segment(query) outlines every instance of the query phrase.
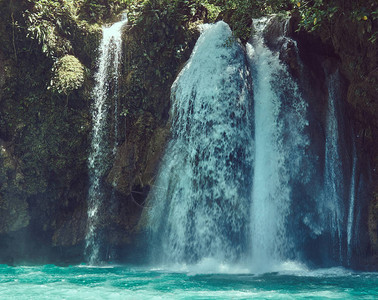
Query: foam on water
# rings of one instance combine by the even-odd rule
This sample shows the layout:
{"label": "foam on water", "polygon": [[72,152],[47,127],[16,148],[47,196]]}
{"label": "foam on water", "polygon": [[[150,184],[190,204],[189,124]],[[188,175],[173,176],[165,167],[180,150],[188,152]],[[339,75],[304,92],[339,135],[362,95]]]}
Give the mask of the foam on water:
{"label": "foam on water", "polygon": [[202,259],[198,262],[194,264],[180,263],[157,265],[149,270],[164,273],[183,273],[191,276],[196,275],[216,274],[231,275],[240,275],[261,276],[265,274],[271,274],[288,275],[304,277],[332,277],[351,276],[354,271],[341,267],[326,268],[316,269],[312,269],[302,262],[289,260],[287,261],[279,262],[270,265],[270,267],[263,270],[254,268],[253,265],[237,263],[231,264],[214,259],[210,257]]}
{"label": "foam on water", "polygon": [[242,299],[251,298],[255,299],[280,298],[286,299],[291,298],[301,299],[316,298],[324,298],[345,299],[353,297],[363,297],[367,299],[373,299],[378,292],[378,273],[354,273],[340,268],[316,270],[300,273],[298,275],[274,273],[261,275],[241,274],[191,274],[187,272],[170,272],[162,270],[152,270],[148,268],[136,268],[127,266],[110,268],[100,268],[86,267],[81,265],[69,267],[43,266],[29,267],[16,267],[0,266],[0,291],[1,299],[108,299],[178,299],[187,298]]}
{"label": "foam on water", "polygon": [[152,270],[167,272],[172,272],[183,273],[191,275],[206,274],[250,274],[250,269],[245,266],[238,264],[230,264],[225,262],[219,261],[212,257],[205,257],[196,263],[192,264],[183,263],[167,264],[157,266]]}

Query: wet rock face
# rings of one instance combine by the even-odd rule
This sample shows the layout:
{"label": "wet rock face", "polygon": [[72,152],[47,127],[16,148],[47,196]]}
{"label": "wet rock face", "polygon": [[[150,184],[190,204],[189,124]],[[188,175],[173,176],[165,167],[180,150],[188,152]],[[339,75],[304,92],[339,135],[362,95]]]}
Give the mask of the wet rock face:
{"label": "wet rock face", "polygon": [[[377,253],[378,253],[378,195],[376,194],[373,201],[371,203],[369,209],[369,217],[368,221],[370,237],[372,245],[372,246]],[[377,254],[377,258],[378,260],[378,256]]]}
{"label": "wet rock face", "polygon": [[[319,157],[318,168],[324,163],[324,154],[318,150],[323,148],[324,131],[327,97],[326,72],[334,73],[336,69],[340,70],[342,81],[342,100],[344,124],[343,128],[348,127],[343,134],[349,150],[343,149],[341,154],[346,161],[351,156],[352,142],[352,135],[346,132],[354,132],[354,140],[358,157],[358,168],[360,185],[358,195],[358,208],[361,214],[361,223],[358,230],[358,261],[354,262],[354,267],[365,268],[378,265],[378,213],[377,204],[378,178],[376,171],[378,166],[377,121],[378,64],[377,60],[378,44],[369,42],[369,23],[355,22],[341,17],[331,26],[334,30],[330,33],[325,27],[311,33],[296,30],[298,26],[298,16],[293,16],[288,23],[278,18],[273,18],[265,31],[264,38],[272,51],[277,51],[282,62],[286,64],[292,76],[300,82],[300,88],[312,108],[308,118],[312,125],[309,131],[311,139],[314,143],[309,151],[313,155]],[[289,38],[281,38],[284,34]]]}
{"label": "wet rock face", "polygon": [[128,195],[133,191],[133,187],[137,186],[142,187],[152,184],[158,165],[166,144],[170,129],[166,126],[165,128],[157,127],[152,132],[148,130],[154,126],[154,120],[152,114],[146,113],[140,117],[134,125],[134,129],[127,138],[127,139],[118,149],[115,161],[111,170],[107,178],[108,183],[112,185],[118,192]]}
{"label": "wet rock face", "polygon": [[11,232],[16,231],[29,225],[30,217],[28,211],[28,204],[22,196],[11,197],[7,196],[0,200],[3,212],[2,213],[6,218],[2,218],[1,225],[1,232]]}
{"label": "wet rock face", "polygon": [[[86,222],[87,218],[85,201],[86,197],[86,192],[80,193],[74,185],[67,198],[59,208],[53,219],[46,222],[52,230],[51,242],[53,247],[64,247],[68,248],[77,245],[79,245],[84,242],[86,230]],[[77,201],[77,198],[81,199],[82,201]],[[79,183],[77,187],[82,186]]]}
{"label": "wet rock face", "polygon": [[377,136],[378,120],[377,116],[378,110],[377,91],[378,93],[378,42],[373,43],[369,41],[369,37],[374,30],[378,30],[378,20],[373,24],[369,22],[351,22],[342,18],[335,23],[335,31],[331,38],[335,50],[339,55],[342,61],[342,69],[343,73],[349,81],[350,85],[348,91],[348,101],[355,110],[358,121],[362,123],[364,127],[370,127],[375,128],[368,139],[373,143]]}
{"label": "wet rock face", "polygon": [[14,156],[11,149],[8,144],[1,140],[0,141],[0,213],[2,217],[0,220],[0,233],[3,233],[11,231],[16,231],[29,225],[30,217],[28,210],[28,204],[26,200],[26,196],[22,191],[23,176],[18,166],[19,162]]}
{"label": "wet rock face", "polygon": [[371,175],[371,181],[373,194],[370,195],[369,218],[365,221],[368,225],[371,246],[376,256],[378,255],[378,237],[377,233],[378,223],[377,196],[378,186],[378,176],[377,172],[378,168],[378,120],[377,116],[378,112],[378,103],[377,99],[378,87],[378,42],[372,43],[368,40],[372,32],[378,30],[378,22],[351,21],[345,18],[339,18],[334,25],[334,30],[332,34],[329,38],[341,60],[341,70],[343,74],[349,82],[347,97],[347,101],[349,105],[349,116],[354,124],[357,143],[360,153],[360,159],[365,162],[361,168]]}
{"label": "wet rock face", "polygon": [[[364,187],[367,194],[363,196],[367,201],[358,204],[361,210],[360,241],[361,260],[358,266],[378,265],[378,237],[377,233],[378,223],[378,215],[376,194],[378,190],[378,178],[377,174],[378,160],[378,146],[377,142],[378,134],[378,121],[377,117],[378,109],[377,95],[378,89],[378,59],[376,53],[378,53],[378,43],[371,43],[369,39],[371,32],[378,29],[378,23],[373,24],[368,22],[358,21],[352,21],[345,17],[339,17],[332,25],[332,33],[328,29],[330,24],[326,24],[313,33],[291,31],[290,35],[298,42],[301,57],[305,63],[309,65],[313,71],[316,78],[321,78],[321,71],[318,66],[327,66],[326,60],[332,59],[333,63],[333,69],[336,65],[345,79],[345,95],[343,96],[346,113],[345,117],[347,121],[354,130],[354,136],[358,155],[359,167],[361,174],[361,178],[365,178],[367,183]],[[291,20],[291,27],[296,28],[299,19],[295,16]]]}
{"label": "wet rock face", "polygon": [[264,32],[264,38],[265,42],[270,49],[272,50],[279,51],[283,44],[286,42],[285,37],[287,36],[288,32],[288,20],[287,18],[283,18],[279,16],[274,16],[276,17],[271,18],[270,22],[267,26]]}
{"label": "wet rock face", "polygon": [[5,84],[6,77],[5,73],[5,63],[4,59],[3,54],[0,49],[0,101],[1,103],[2,90]]}
{"label": "wet rock face", "polygon": [[300,64],[296,41],[292,40],[290,37],[291,24],[289,19],[278,16],[272,18],[270,22],[266,28],[264,34],[264,38],[267,45],[271,50],[279,52],[279,57],[282,62],[288,66],[288,70],[294,78],[298,78],[300,75]]}
{"label": "wet rock face", "polygon": [[280,50],[280,53],[279,58],[288,66],[289,70],[289,71],[294,78],[298,78],[300,74],[300,64],[298,60],[298,57],[297,48],[294,41],[290,40],[289,40],[284,44],[283,44]]}
{"label": "wet rock face", "polygon": [[113,214],[109,214],[110,209],[104,209],[104,229],[106,233],[106,239],[109,244],[114,246],[121,247],[128,245],[136,246],[138,243],[137,236],[140,230],[138,226],[148,193],[157,173],[160,160],[163,154],[169,134],[169,126],[157,127],[156,121],[151,113],[144,112],[132,126],[128,133],[127,138],[118,148],[114,163],[107,177],[107,183],[115,190],[116,208]]}

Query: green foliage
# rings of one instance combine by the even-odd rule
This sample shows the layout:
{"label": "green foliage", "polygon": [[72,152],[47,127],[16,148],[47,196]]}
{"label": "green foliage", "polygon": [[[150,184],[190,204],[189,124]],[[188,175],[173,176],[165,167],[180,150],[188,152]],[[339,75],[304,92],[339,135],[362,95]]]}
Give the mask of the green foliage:
{"label": "green foliage", "polygon": [[169,107],[169,90],[177,74],[178,70],[189,57],[193,46],[199,34],[195,25],[206,17],[207,12],[204,6],[195,1],[178,0],[174,1],[162,0],[149,0],[142,2],[133,2],[133,10],[128,15],[131,27],[125,36],[124,73],[120,96],[121,100],[122,116],[130,122],[137,119],[140,112],[150,111],[157,120],[166,120]]}
{"label": "green foliage", "polygon": [[300,27],[305,29],[310,32],[316,30],[321,26],[322,22],[331,20],[340,9],[335,3],[324,3],[323,0],[307,1],[299,1],[293,0],[296,6],[300,13],[301,18]]}
{"label": "green foliage", "polygon": [[98,26],[89,25],[87,21],[98,24],[109,18],[113,17],[119,11],[126,8],[131,0],[38,0],[28,0],[30,7],[24,11],[24,16],[28,37],[38,41],[42,48],[43,53],[52,58],[56,58],[73,52],[73,40],[77,37],[74,35],[85,35],[97,28]]}
{"label": "green foliage", "polygon": [[42,51],[49,57],[57,57],[72,51],[72,46],[68,38],[71,34],[73,24],[77,18],[77,14],[80,1],[68,0],[28,0],[33,5],[31,9],[24,12],[24,19],[25,17],[29,37],[37,40],[42,47]]}
{"label": "green foliage", "polygon": [[212,3],[208,0],[204,1],[200,1],[200,2],[205,8],[207,12],[207,19],[211,22],[215,22],[217,19],[222,10],[223,9],[219,6],[213,3]]}
{"label": "green foliage", "polygon": [[373,33],[369,39],[370,42],[374,44],[375,43],[378,41],[378,31],[377,31]]}
{"label": "green foliage", "polygon": [[259,16],[278,12],[284,10],[288,10],[292,8],[291,1],[287,0],[257,0],[253,1],[243,0],[209,0],[209,2],[217,5],[227,10],[231,9],[232,10],[246,10],[255,17]]}
{"label": "green foliage", "polygon": [[[172,53],[176,59],[180,59],[183,52],[188,49],[188,39],[192,34],[190,25],[199,19],[199,14],[203,6],[199,4],[199,1],[187,0],[176,0],[172,1],[166,0],[147,0],[140,9],[139,13],[135,14],[134,24],[139,26],[139,28],[143,28],[143,32],[141,37],[141,41],[147,48],[150,47],[143,55],[150,63],[155,56],[161,56],[162,58],[171,57]],[[158,71],[162,75],[167,73]]]}
{"label": "green foliage", "polygon": [[210,3],[216,5],[221,8],[222,12],[220,14],[230,25],[236,38],[239,38],[242,42],[246,42],[250,38],[251,32],[252,18],[256,18],[265,15],[289,10],[293,7],[291,1],[287,0],[273,0],[263,1],[259,0],[255,1],[241,0],[234,0],[230,1],[222,0],[209,0]]}
{"label": "green foliage", "polygon": [[129,7],[132,2],[137,2],[139,1],[127,0],[82,0],[83,2],[81,9],[81,14],[92,23],[96,22],[98,23],[110,18],[118,13],[122,10],[124,10]]}
{"label": "green foliage", "polygon": [[340,0],[330,0],[332,1],[316,0],[308,1],[292,0],[293,3],[299,11],[301,17],[300,28],[303,28],[308,31],[314,31],[320,29],[323,24],[333,24],[340,15],[346,15],[351,22],[365,24],[365,31],[371,34],[369,40],[374,44],[378,38],[378,34],[377,30],[373,31],[372,23],[377,21],[378,17],[378,3],[374,0],[353,1],[351,0],[344,1]]}
{"label": "green foliage", "polygon": [[25,176],[26,188],[28,193],[33,194],[41,193],[45,191],[51,176],[54,178],[55,174],[59,174],[59,180],[63,181],[73,173],[85,167],[86,155],[85,150],[87,146],[86,139],[88,127],[87,120],[78,113],[70,110],[66,113],[62,113],[63,109],[63,101],[57,97],[54,99],[49,99],[47,93],[35,93],[27,95],[23,100],[23,110],[18,112],[20,118],[19,123],[23,125],[19,127],[17,136],[19,140],[15,148],[15,153],[22,163],[22,172]]}
{"label": "green foliage", "polygon": [[84,67],[76,57],[71,55],[65,55],[56,62],[53,68],[53,72],[54,74],[51,83],[51,87],[58,92],[67,95],[74,90],[78,89],[83,85],[84,81]]}

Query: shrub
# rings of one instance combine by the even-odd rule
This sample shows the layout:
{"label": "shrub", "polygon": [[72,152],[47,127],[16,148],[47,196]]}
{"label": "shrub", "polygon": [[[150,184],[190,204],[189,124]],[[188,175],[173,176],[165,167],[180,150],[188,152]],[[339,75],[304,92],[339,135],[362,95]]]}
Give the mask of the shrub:
{"label": "shrub", "polygon": [[68,96],[68,94],[82,86],[84,81],[84,67],[76,57],[72,55],[65,55],[56,62],[53,68],[53,77],[51,83],[52,88],[59,93],[62,93]]}

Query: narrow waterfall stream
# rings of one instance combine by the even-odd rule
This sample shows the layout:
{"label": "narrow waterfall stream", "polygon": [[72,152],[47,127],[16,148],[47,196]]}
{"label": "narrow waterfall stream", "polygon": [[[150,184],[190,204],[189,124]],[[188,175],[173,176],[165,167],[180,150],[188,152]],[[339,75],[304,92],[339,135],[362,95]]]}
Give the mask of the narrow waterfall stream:
{"label": "narrow waterfall stream", "polygon": [[[122,28],[127,22],[127,18],[123,19],[109,27],[102,27],[103,34],[101,43],[99,47],[98,69],[95,75],[96,84],[93,91],[92,119],[93,125],[91,139],[91,149],[88,162],[90,183],[87,202],[88,208],[88,214],[86,240],[86,247],[85,251],[87,260],[91,264],[99,263],[99,257],[101,238],[99,230],[99,226],[101,222],[101,208],[106,198],[102,181],[108,166],[107,160],[110,155],[114,155],[118,131],[117,119],[118,109],[117,96],[119,68],[121,63],[122,43]],[[114,132],[110,135],[110,121],[109,114],[112,107],[115,115],[113,124]],[[108,138],[113,135],[113,139]]]}
{"label": "narrow waterfall stream", "polygon": [[351,262],[352,252],[352,241],[354,234],[355,210],[356,187],[356,176],[357,156],[355,142],[353,139],[353,156],[352,171],[350,180],[349,201],[348,217],[347,226],[347,253],[348,265],[350,266]]}
{"label": "narrow waterfall stream", "polygon": [[324,202],[325,210],[322,214],[327,218],[323,221],[328,225],[335,247],[333,247],[335,256],[340,261],[342,261],[342,248],[344,212],[343,202],[344,194],[343,166],[340,151],[341,143],[339,133],[340,126],[336,111],[339,111],[339,86],[338,72],[329,75],[328,82],[328,103],[326,119],[325,159],[324,188]]}
{"label": "narrow waterfall stream", "polygon": [[274,52],[269,49],[265,43],[263,33],[270,20],[266,18],[254,20],[255,33],[251,44],[247,44],[247,51],[251,64],[254,93],[255,137],[255,165],[253,179],[253,189],[251,201],[251,217],[252,269],[259,272],[268,271],[284,260],[289,258],[294,246],[287,230],[288,218],[292,202],[290,182],[300,174],[303,168],[302,161],[305,156],[305,151],[309,144],[309,138],[304,132],[308,122],[306,118],[307,104],[301,96],[296,83],[290,75],[285,65],[281,62],[278,51]]}

